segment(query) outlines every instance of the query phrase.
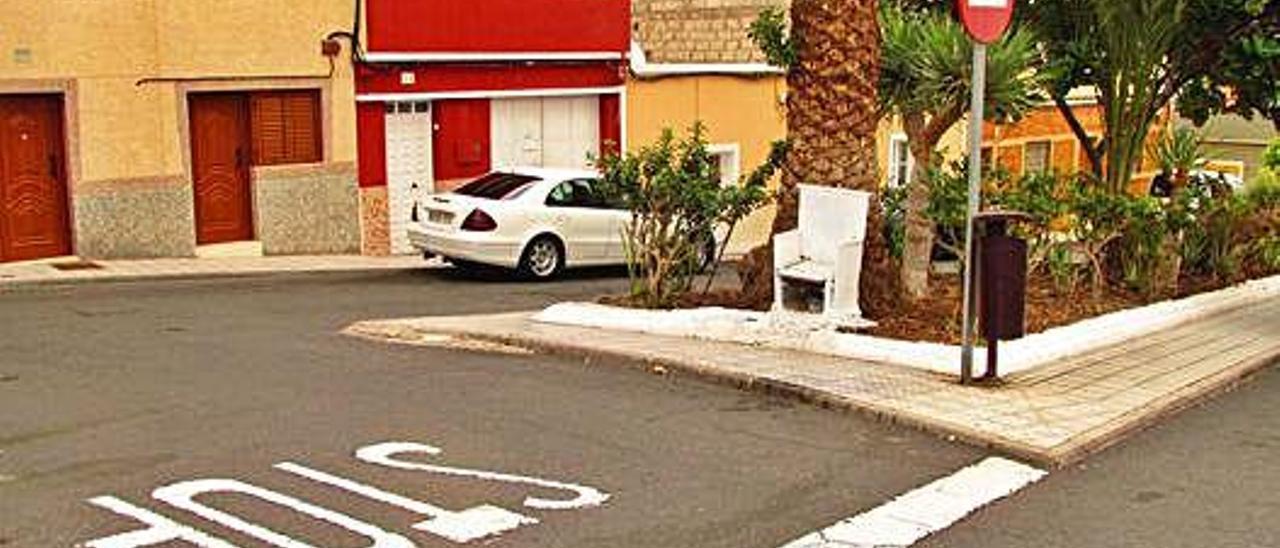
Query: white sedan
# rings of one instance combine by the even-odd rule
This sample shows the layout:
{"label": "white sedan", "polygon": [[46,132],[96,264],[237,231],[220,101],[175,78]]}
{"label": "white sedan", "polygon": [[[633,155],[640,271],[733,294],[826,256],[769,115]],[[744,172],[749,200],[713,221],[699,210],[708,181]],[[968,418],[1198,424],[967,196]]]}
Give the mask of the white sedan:
{"label": "white sedan", "polygon": [[626,264],[622,232],[630,217],[629,211],[608,205],[594,189],[600,175],[592,171],[542,168],[517,168],[490,173],[466,184],[451,193],[432,196],[416,206],[416,222],[409,223],[408,236],[413,246],[427,257],[440,256],[458,266],[481,264],[515,269],[524,276],[539,279],[553,278],[565,268]]}

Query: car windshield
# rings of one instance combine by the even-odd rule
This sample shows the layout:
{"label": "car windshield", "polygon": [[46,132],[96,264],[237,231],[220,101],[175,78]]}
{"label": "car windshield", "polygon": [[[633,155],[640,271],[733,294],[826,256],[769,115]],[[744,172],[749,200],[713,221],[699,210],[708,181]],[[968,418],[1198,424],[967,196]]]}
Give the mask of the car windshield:
{"label": "car windshield", "polygon": [[518,197],[525,189],[541,179],[531,176],[508,173],[491,173],[467,183],[454,192],[461,195],[496,200],[509,200]]}

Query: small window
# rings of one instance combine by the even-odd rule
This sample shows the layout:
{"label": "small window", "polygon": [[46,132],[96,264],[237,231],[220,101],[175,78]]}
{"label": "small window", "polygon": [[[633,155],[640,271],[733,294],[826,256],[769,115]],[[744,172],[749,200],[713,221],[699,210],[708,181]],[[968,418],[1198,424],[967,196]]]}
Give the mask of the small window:
{"label": "small window", "polygon": [[1024,152],[1024,173],[1031,174],[1045,173],[1050,170],[1051,162],[1052,144],[1048,141],[1041,141],[1039,142],[1030,142],[1025,145]]}
{"label": "small window", "polygon": [[316,163],[323,160],[320,103],[320,94],[318,90],[289,90],[284,91],[254,92],[250,96],[252,118],[251,123],[253,138],[253,155],[255,165],[271,165]]}
{"label": "small window", "polygon": [[914,161],[911,155],[908,138],[903,134],[896,134],[891,137],[888,163],[889,173],[888,183],[890,187],[898,187],[910,181],[914,171]]}
{"label": "small window", "polygon": [[995,169],[993,150],[990,146],[986,147],[982,147],[980,151],[980,162],[984,169]]}
{"label": "small window", "polygon": [[710,145],[707,150],[715,161],[713,165],[713,175],[718,178],[722,186],[733,186],[740,183],[741,174],[741,158],[740,145],[736,144],[724,144]]}

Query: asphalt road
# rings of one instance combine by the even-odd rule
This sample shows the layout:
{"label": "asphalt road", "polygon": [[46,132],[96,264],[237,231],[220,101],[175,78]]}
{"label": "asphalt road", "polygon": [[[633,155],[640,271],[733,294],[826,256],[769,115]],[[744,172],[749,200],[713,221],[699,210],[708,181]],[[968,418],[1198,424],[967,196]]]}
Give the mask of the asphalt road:
{"label": "asphalt road", "polygon": [[1280,546],[1280,421],[1280,373],[1273,368],[1264,372],[1240,389],[1182,414],[1152,430],[1143,433],[1070,469],[1062,471],[920,544],[921,548],[1122,548],[1141,547],[1164,548],[1266,548]]}
{"label": "asphalt road", "polygon": [[[0,297],[0,547],[70,546],[143,527],[139,522],[85,501],[105,495],[241,546],[263,546],[243,524],[231,528],[153,498],[154,489],[172,485],[202,505],[315,546],[370,546],[370,540],[333,522],[306,516],[288,507],[300,501],[427,547],[456,545],[439,534],[411,528],[437,511],[457,511],[491,504],[526,522],[478,545],[522,547],[682,547],[769,548],[882,502],[981,458],[975,450],[849,415],[609,363],[590,363],[540,355],[512,356],[386,345],[342,336],[337,330],[360,319],[527,309],[561,300],[589,298],[626,287],[616,272],[587,274],[559,283],[540,285],[458,279],[441,271],[100,285],[29,290]],[[510,478],[400,469],[356,459],[355,450],[386,442],[430,444],[443,452],[400,455],[400,460],[540,478],[560,483],[533,485]],[[349,481],[344,486],[327,485],[272,467],[287,461]],[[553,509],[554,502],[597,491],[610,497],[601,506]],[[560,482],[583,486],[569,492]]]}

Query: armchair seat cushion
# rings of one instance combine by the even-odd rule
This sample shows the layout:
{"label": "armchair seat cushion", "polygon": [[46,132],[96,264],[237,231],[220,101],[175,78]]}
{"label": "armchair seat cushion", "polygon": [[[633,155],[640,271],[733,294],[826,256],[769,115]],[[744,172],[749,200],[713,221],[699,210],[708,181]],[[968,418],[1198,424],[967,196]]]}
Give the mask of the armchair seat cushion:
{"label": "armchair seat cushion", "polygon": [[815,283],[824,283],[829,280],[833,279],[834,271],[833,265],[816,261],[809,259],[802,259],[779,270],[778,274],[780,278],[805,281]]}

